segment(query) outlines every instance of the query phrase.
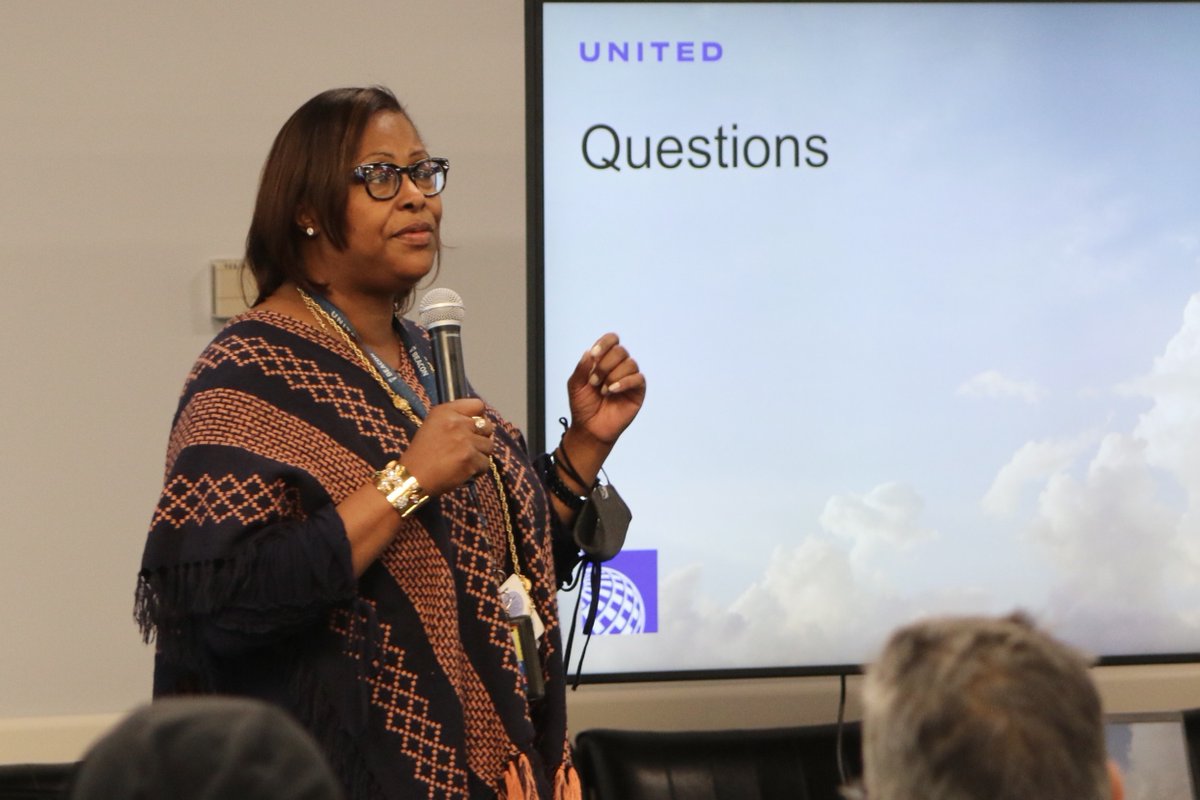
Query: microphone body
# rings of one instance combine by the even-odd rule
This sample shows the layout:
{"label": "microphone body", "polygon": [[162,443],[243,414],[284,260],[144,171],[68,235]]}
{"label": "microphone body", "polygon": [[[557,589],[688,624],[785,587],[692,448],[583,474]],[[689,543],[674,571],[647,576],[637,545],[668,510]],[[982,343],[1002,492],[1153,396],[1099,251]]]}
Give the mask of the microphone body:
{"label": "microphone body", "polygon": [[441,403],[472,396],[466,379],[461,334],[461,325],[465,312],[461,298],[455,291],[438,287],[425,294],[419,305],[419,315],[421,323],[429,332],[432,344],[435,378]]}

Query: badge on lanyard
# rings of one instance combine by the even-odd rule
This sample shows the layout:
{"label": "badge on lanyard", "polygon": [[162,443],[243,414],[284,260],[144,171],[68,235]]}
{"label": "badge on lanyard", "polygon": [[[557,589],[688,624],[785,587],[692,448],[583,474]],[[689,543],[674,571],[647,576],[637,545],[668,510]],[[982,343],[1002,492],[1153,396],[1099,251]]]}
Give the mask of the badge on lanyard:
{"label": "badge on lanyard", "polygon": [[499,588],[499,599],[508,618],[512,640],[520,671],[524,679],[527,696],[530,700],[541,700],[545,694],[545,686],[538,648],[538,641],[544,631],[544,626],[530,597],[528,579],[514,573],[507,578]]}
{"label": "badge on lanyard", "polygon": [[513,573],[500,585],[499,592],[501,604],[510,620],[517,617],[528,616],[531,620],[535,639],[540,639],[544,631],[545,627],[536,610],[522,576]]}

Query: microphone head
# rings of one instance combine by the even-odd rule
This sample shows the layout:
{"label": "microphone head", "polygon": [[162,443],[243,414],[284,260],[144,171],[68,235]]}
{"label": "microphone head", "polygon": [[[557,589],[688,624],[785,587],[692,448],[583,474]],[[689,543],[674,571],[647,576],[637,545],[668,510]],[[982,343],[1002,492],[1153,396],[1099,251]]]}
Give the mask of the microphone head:
{"label": "microphone head", "polygon": [[460,327],[465,315],[465,309],[461,298],[456,291],[446,288],[434,288],[424,295],[418,306],[420,324],[428,329],[449,325]]}

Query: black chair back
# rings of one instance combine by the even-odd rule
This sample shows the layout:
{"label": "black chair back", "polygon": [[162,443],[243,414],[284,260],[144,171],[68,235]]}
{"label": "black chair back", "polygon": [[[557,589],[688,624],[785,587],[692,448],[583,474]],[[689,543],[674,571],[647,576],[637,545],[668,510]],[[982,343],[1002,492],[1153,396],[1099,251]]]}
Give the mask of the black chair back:
{"label": "black chair back", "polygon": [[51,798],[65,798],[73,776],[78,766],[75,762],[64,763],[0,765],[0,800],[47,800]]}
{"label": "black chair back", "polygon": [[[587,800],[838,800],[841,782],[837,762],[837,725],[823,725],[776,729],[672,732],[655,732],[596,729],[580,732],[576,738],[576,760]],[[861,739],[858,723],[847,723],[843,730],[843,756],[849,780],[861,774]]]}

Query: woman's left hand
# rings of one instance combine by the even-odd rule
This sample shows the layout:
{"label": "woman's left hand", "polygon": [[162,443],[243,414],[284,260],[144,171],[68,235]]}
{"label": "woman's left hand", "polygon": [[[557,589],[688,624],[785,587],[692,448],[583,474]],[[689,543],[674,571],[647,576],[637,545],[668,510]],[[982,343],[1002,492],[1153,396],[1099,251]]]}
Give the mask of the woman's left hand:
{"label": "woman's left hand", "polygon": [[636,362],[621,343],[616,333],[606,333],[582,357],[568,380],[568,390],[572,428],[580,429],[601,444],[611,447],[637,415],[644,401],[646,389],[646,381]]}

